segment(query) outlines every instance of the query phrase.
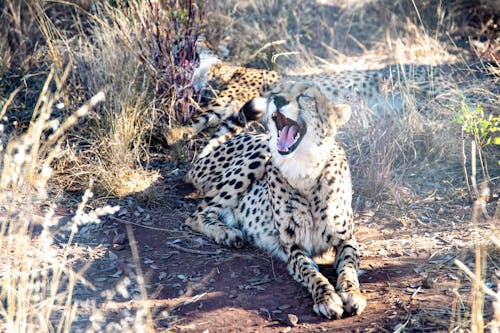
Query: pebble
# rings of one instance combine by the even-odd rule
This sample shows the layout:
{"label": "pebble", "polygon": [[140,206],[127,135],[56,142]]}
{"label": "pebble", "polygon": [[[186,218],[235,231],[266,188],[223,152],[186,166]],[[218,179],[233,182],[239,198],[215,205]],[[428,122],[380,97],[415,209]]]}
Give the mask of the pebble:
{"label": "pebble", "polygon": [[119,216],[117,217],[121,217],[124,216],[128,214],[128,210],[125,208],[121,208],[123,209],[120,209],[117,215]]}
{"label": "pebble", "polygon": [[288,314],[287,316],[288,322],[290,325],[294,327],[297,326],[298,322],[298,317],[296,315],[292,314]]}

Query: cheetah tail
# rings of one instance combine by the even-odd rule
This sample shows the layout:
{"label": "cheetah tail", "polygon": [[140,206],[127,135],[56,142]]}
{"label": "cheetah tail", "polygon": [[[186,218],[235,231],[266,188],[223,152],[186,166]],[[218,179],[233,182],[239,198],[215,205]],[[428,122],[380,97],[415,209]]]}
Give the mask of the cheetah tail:
{"label": "cheetah tail", "polygon": [[247,123],[254,121],[260,121],[266,113],[268,105],[267,99],[262,97],[257,97],[247,102],[240,110],[240,112],[244,117]]}

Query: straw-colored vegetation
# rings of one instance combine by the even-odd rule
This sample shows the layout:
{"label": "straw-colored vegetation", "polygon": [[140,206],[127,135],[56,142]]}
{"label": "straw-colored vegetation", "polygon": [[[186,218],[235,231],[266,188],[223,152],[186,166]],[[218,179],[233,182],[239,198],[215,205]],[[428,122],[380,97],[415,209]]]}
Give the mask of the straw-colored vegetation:
{"label": "straw-colored vegetation", "polygon": [[[138,263],[134,282],[127,279],[89,304],[72,297],[78,288],[94,289],[84,276],[87,268],[78,258],[79,248],[73,237],[83,225],[99,222],[101,216],[116,212],[119,207],[99,207],[93,199],[132,197],[139,201],[159,201],[157,184],[163,171],[152,167],[155,161],[179,164],[192,158],[195,143],[167,147],[166,139],[168,130],[188,120],[197,108],[197,97],[191,81],[196,62],[197,40],[201,32],[220,54],[233,63],[272,69],[289,74],[330,70],[379,68],[388,64],[430,65],[429,70],[448,64],[466,74],[461,82],[451,79],[448,89],[434,98],[425,97],[415,88],[413,77],[399,76],[395,83],[403,88],[403,111],[381,114],[359,113],[340,134],[349,156],[355,182],[357,205],[384,200],[399,201],[401,184],[409,173],[425,177],[442,168],[465,180],[456,182],[457,195],[465,196],[466,180],[475,182],[469,193],[475,208],[470,218],[475,223],[488,217],[493,233],[474,237],[474,270],[459,262],[458,266],[471,281],[472,291],[468,299],[457,286],[457,299],[451,308],[450,331],[476,332],[500,330],[500,298],[496,287],[484,283],[492,274],[491,265],[499,264],[498,224],[500,209],[488,214],[485,203],[498,191],[500,179],[498,145],[499,126],[498,53],[493,52],[500,9],[495,1],[456,1],[446,6],[440,1],[350,1],[234,0],[216,1],[91,1],[3,0],[0,9],[0,169],[0,331],[10,332],[131,331],[154,331],[151,308],[143,304],[131,312],[112,312],[119,319],[110,324],[107,305],[119,298],[130,298],[129,286],[137,284],[136,300],[148,298]],[[61,207],[73,213],[69,224],[61,224],[55,212]],[[468,121],[473,113],[484,121],[474,131]],[[473,46],[465,50],[451,41],[462,38]],[[472,68],[470,59],[479,59],[481,74]],[[471,170],[469,160],[477,158],[480,170]],[[130,241],[135,262],[140,263],[139,253]],[[83,199],[76,205],[69,199],[76,193]],[[472,21],[463,21],[466,16],[475,15]],[[485,306],[489,316],[483,316]]]}

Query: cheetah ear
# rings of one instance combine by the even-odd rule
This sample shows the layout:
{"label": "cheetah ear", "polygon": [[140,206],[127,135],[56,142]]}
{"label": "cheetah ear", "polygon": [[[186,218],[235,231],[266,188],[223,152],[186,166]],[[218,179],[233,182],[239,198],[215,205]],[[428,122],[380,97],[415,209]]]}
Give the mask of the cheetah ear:
{"label": "cheetah ear", "polygon": [[336,119],[334,120],[338,128],[348,122],[352,114],[350,105],[345,104],[335,104],[337,105],[332,105],[331,115],[334,115]]}

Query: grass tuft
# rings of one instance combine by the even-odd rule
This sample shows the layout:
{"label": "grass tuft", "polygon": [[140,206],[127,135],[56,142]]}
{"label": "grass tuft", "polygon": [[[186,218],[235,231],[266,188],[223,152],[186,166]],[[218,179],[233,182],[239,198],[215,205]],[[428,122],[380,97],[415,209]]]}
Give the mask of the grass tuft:
{"label": "grass tuft", "polygon": [[[53,69],[49,74],[33,114],[33,120],[25,133],[19,136],[1,133],[3,143],[0,164],[0,250],[4,255],[0,256],[0,330],[7,332],[70,332],[77,313],[78,305],[73,298],[73,291],[77,282],[86,284],[83,274],[87,266],[77,271],[72,269],[73,257],[69,249],[79,225],[99,222],[100,216],[116,212],[118,207],[106,206],[89,212],[85,207],[92,195],[90,191],[86,192],[72,220],[72,226],[66,245],[59,248],[54,246],[55,238],[54,229],[57,225],[55,216],[55,206],[51,204],[43,217],[37,218],[41,205],[48,202],[47,183],[52,174],[51,164],[59,156],[62,141],[68,129],[77,123],[80,118],[87,115],[91,109],[104,100],[104,95],[99,93],[61,123],[52,117],[54,102],[58,99],[59,91],[52,93],[47,88],[56,75]],[[60,83],[66,81],[68,70],[58,79]],[[41,224],[41,230],[35,233],[36,224]],[[3,106],[3,113],[8,111],[8,103]]]}

